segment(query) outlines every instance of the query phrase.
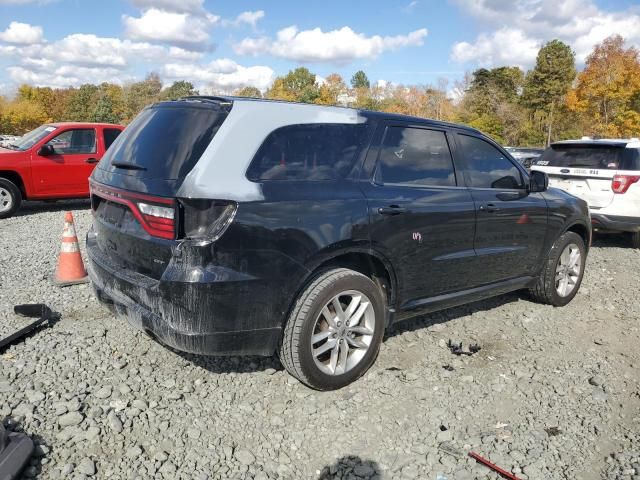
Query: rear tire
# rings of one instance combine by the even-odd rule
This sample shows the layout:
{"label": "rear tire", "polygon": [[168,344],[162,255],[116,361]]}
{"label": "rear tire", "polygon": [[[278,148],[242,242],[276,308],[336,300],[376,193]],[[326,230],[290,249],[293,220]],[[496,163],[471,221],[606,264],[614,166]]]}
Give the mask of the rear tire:
{"label": "rear tire", "polygon": [[566,232],[556,240],[552,247],[547,260],[534,287],[530,289],[530,293],[535,301],[555,306],[563,306],[569,303],[576,295],[580,287],[583,278],[586,259],[586,251],[584,240],[577,234],[573,232]]}
{"label": "rear tire", "polygon": [[22,200],[22,196],[18,187],[12,182],[4,178],[0,178],[0,219],[11,217],[18,209]]}
{"label": "rear tire", "polygon": [[355,271],[341,268],[324,272],[315,278],[298,297],[286,323],[279,351],[280,360],[290,374],[311,388],[324,391],[342,388],[362,376],[373,364],[378,354],[384,331],[384,301],[381,291],[371,279]]}
{"label": "rear tire", "polygon": [[632,247],[638,249],[640,249],[640,231],[636,232],[632,232],[631,234],[631,237]]}

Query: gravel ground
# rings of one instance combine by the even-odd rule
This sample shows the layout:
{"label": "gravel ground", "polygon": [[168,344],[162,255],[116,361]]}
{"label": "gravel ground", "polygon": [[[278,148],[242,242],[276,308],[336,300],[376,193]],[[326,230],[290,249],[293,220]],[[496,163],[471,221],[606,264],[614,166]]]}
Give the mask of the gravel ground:
{"label": "gravel ground", "polygon": [[[560,309],[533,304],[523,295],[513,294],[405,322],[389,333],[373,370],[355,384],[337,392],[317,393],[289,378],[275,358],[206,358],[176,353],[160,346],[114,317],[94,299],[87,285],[59,289],[49,283],[58,253],[64,209],[73,209],[81,238],[91,222],[87,201],[28,205],[18,217],[0,221],[0,337],[27,322],[11,313],[14,303],[45,302],[64,315],[61,321],[3,352],[0,357],[0,418],[12,430],[26,431],[38,445],[25,478],[194,479],[221,478],[286,479],[348,478],[495,479],[499,477],[465,455],[472,449],[525,480],[572,479],[640,480],[640,284],[638,277],[640,254],[615,236],[597,239],[591,252],[582,289],[571,305]],[[482,346],[474,356],[456,358],[445,345],[448,339]]]}

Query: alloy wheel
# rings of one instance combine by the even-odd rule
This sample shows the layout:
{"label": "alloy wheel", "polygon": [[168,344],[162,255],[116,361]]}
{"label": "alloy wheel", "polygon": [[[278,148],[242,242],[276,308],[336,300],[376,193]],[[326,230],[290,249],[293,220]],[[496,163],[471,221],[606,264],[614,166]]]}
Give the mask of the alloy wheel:
{"label": "alloy wheel", "polygon": [[354,290],[349,290],[336,295],[325,305],[316,319],[311,340],[312,353],[316,366],[324,373],[330,375],[341,375],[349,371],[359,364],[366,354],[372,342],[375,330],[375,314],[373,306],[369,298],[361,292]]}
{"label": "alloy wheel", "polygon": [[581,253],[579,248],[575,243],[571,243],[565,247],[559,258],[556,268],[555,285],[557,293],[562,297],[567,297],[573,292],[577,285],[580,275],[582,263]]}

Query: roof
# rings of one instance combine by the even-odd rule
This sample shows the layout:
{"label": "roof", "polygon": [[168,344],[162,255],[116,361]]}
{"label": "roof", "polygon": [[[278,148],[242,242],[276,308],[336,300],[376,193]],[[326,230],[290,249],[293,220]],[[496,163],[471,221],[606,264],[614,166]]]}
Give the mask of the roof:
{"label": "roof", "polygon": [[431,125],[456,128],[479,134],[483,133],[469,126],[427,118],[361,109],[356,109],[351,107],[319,105],[307,103],[249,97],[225,96],[190,96],[179,99],[181,101],[198,101],[219,103],[224,102],[232,103],[237,102],[250,102],[288,105],[298,105],[316,109],[339,109],[345,111],[350,111],[361,114],[365,117],[406,120],[421,122],[426,122]]}
{"label": "roof", "polygon": [[53,122],[45,124],[57,127],[76,127],[97,126],[107,126],[124,127],[121,125],[111,123],[93,122]]}
{"label": "roof", "polygon": [[627,147],[632,148],[636,148],[640,141],[636,138],[629,139],[591,139],[569,140],[560,141],[552,143],[552,146],[561,145],[573,145],[596,146],[606,146],[623,148]]}

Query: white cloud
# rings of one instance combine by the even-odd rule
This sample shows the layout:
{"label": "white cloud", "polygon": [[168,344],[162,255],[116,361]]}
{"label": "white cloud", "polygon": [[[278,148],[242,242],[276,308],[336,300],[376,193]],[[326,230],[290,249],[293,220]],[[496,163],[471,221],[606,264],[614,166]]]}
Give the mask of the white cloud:
{"label": "white cloud", "polygon": [[461,63],[472,61],[485,65],[493,66],[504,65],[513,65],[526,66],[534,63],[540,46],[539,41],[527,37],[522,31],[517,29],[503,28],[490,35],[480,34],[474,43],[460,42],[453,45],[452,55],[453,59]]}
{"label": "white cloud", "polygon": [[[622,34],[629,44],[640,45],[640,13],[634,9],[614,11],[606,11],[599,8],[593,0],[452,0],[460,7],[461,11],[475,17],[490,33],[481,33],[473,42],[459,42],[453,45],[451,56],[454,61],[491,65],[510,62],[514,64],[531,67],[535,62],[535,55],[531,55],[532,46],[536,44],[538,48],[548,41],[557,38],[567,43],[575,50],[577,63],[583,63],[595,44],[614,34]],[[509,27],[501,27],[505,18],[509,19]]]}
{"label": "white cloud", "polygon": [[107,68],[99,68],[81,67],[64,65],[53,70],[45,69],[32,69],[21,66],[11,66],[7,70],[12,81],[16,84],[20,84],[25,83],[36,86],[48,86],[56,88],[64,88],[72,86],[78,86],[85,83],[91,83],[98,84],[104,82],[119,84],[132,80],[131,76],[123,76],[121,71],[117,69]]}
{"label": "white cloud", "polygon": [[131,0],[132,5],[144,10],[149,9],[161,9],[169,12],[188,13],[201,13],[203,10],[203,0]]}
{"label": "white cloud", "polygon": [[204,65],[194,64],[166,64],[161,72],[163,77],[170,80],[188,80],[194,82],[199,88],[208,87],[214,91],[230,92],[238,88],[246,86],[254,86],[261,90],[267,89],[273,81],[275,73],[272,69],[266,66],[256,66],[246,67],[238,64],[234,61],[229,59],[218,59]]}
{"label": "white cloud", "polygon": [[264,10],[258,10],[254,12],[248,11],[250,12],[243,12],[237,16],[235,20],[231,23],[237,26],[245,23],[252,26],[254,28],[260,19],[264,18]]}
{"label": "white cloud", "polygon": [[378,35],[368,37],[361,33],[357,33],[347,26],[340,29],[324,32],[319,28],[301,31],[295,26],[289,26],[279,31],[275,40],[265,37],[255,39],[248,37],[233,47],[237,54],[255,55],[267,52],[274,56],[301,62],[329,62],[339,64],[345,64],[356,59],[372,59],[377,57],[383,52],[409,46],[416,46],[423,45],[427,32],[425,28],[417,30],[406,35],[388,36],[383,37]]}
{"label": "white cloud", "polygon": [[[172,62],[176,64],[183,62],[196,62],[202,58],[202,53],[184,50],[178,47],[166,47],[147,43],[108,37],[100,37],[90,34],[73,34],[53,43],[21,46],[15,45],[0,46],[0,56],[15,58],[18,64],[10,66],[7,70],[10,79],[17,84],[22,83],[30,83],[35,85],[59,87],[76,86],[88,82],[93,83],[110,82],[119,84],[134,79],[129,70],[132,65],[147,61],[150,67],[160,62]],[[99,56],[95,52],[102,52]]]}
{"label": "white cloud", "polygon": [[208,44],[210,27],[218,21],[219,17],[211,14],[193,15],[186,13],[177,13],[151,8],[143,13],[141,17],[122,16],[125,27],[125,35],[134,40],[162,42],[194,50],[204,50]]}
{"label": "white cloud", "polygon": [[29,24],[12,21],[6,30],[0,33],[0,40],[9,43],[26,45],[39,43],[43,41],[43,29],[39,26],[34,26]]}

